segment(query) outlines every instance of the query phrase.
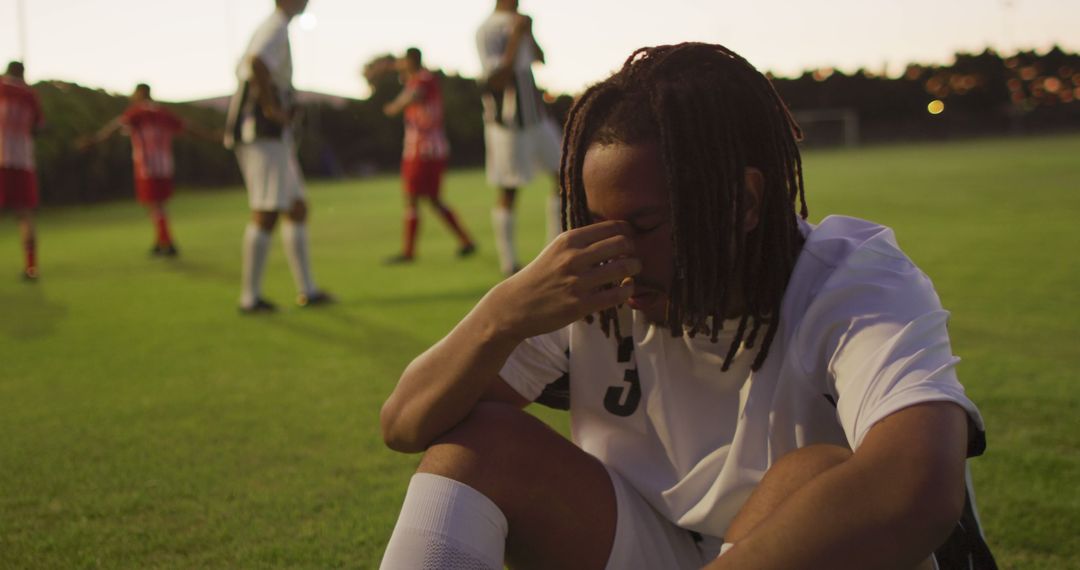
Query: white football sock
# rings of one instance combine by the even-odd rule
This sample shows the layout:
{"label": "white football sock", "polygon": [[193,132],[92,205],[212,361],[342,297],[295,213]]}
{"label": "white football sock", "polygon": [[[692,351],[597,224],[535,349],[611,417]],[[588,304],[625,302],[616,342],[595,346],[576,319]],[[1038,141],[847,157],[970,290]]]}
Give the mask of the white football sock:
{"label": "white football sock", "polygon": [[298,293],[305,295],[312,295],[316,290],[310,268],[310,261],[308,251],[308,242],[305,224],[286,221],[282,225],[282,240],[287,259],[291,270]]}
{"label": "white football sock", "polygon": [[562,231],[562,201],[560,196],[556,195],[551,195],[548,201],[547,226],[547,242],[549,243],[555,239]]}
{"label": "white football sock", "polygon": [[249,223],[246,228],[243,239],[242,256],[242,293],[240,302],[242,307],[251,307],[261,295],[261,282],[269,249],[271,234],[254,223]]}
{"label": "white football sock", "polygon": [[514,242],[514,214],[509,208],[497,207],[492,210],[492,222],[495,235],[496,247],[500,261],[500,268],[504,275],[512,274],[517,264]]}
{"label": "white football sock", "polygon": [[426,473],[417,473],[411,479],[399,517],[382,559],[380,570],[499,570],[503,569],[505,544],[509,524],[500,509],[487,497],[467,485],[445,477]]}

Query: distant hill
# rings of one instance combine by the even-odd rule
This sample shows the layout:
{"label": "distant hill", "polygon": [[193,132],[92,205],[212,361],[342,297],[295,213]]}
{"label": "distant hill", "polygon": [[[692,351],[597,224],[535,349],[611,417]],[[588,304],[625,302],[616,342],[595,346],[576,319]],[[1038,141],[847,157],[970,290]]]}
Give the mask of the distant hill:
{"label": "distant hill", "polygon": [[[340,96],[310,91],[297,91],[296,94],[298,103],[305,106],[312,105],[323,105],[336,110],[344,109],[351,103],[359,102],[359,100]],[[232,94],[222,96],[193,100],[184,103],[203,108],[213,109],[223,114],[227,111]]]}

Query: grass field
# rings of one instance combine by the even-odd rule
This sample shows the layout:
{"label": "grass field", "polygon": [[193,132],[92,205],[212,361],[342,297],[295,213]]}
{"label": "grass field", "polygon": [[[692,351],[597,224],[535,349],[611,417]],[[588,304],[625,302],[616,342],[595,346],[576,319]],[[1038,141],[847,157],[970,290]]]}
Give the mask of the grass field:
{"label": "grass field", "polygon": [[[42,280],[29,286],[18,279],[19,249],[12,221],[0,221],[0,568],[125,568],[376,567],[417,458],[391,453],[380,444],[376,413],[407,361],[446,332],[498,278],[488,217],[493,194],[477,170],[451,173],[446,192],[480,243],[480,254],[464,261],[453,258],[454,243],[429,210],[424,212],[419,264],[386,268],[379,261],[399,248],[400,198],[395,178],[312,184],[313,223],[310,227],[316,278],[341,299],[336,306],[315,310],[293,309],[291,281],[276,237],[264,289],[286,309],[272,317],[238,317],[240,239],[246,215],[246,198],[239,189],[223,193],[180,192],[171,208],[182,257],[174,262],[147,258],[152,226],[133,202],[41,212],[39,230]],[[805,158],[812,221],[834,212],[860,216],[894,226],[902,246],[931,277],[952,317],[951,327],[962,379],[987,420],[989,452],[972,464],[986,534],[1003,568],[1080,568],[1080,396],[1075,379],[1080,361],[1080,136],[811,152]],[[530,255],[542,246],[545,180],[522,192],[519,249]],[[538,413],[565,431],[566,417],[544,410]]]}

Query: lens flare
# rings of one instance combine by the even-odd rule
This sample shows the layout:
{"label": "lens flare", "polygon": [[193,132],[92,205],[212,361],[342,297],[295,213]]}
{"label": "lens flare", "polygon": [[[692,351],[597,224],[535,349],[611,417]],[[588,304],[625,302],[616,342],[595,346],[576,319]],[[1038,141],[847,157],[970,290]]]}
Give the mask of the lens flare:
{"label": "lens flare", "polygon": [[318,19],[314,14],[308,13],[304,13],[298,17],[298,23],[300,28],[305,31],[313,31],[318,25]]}

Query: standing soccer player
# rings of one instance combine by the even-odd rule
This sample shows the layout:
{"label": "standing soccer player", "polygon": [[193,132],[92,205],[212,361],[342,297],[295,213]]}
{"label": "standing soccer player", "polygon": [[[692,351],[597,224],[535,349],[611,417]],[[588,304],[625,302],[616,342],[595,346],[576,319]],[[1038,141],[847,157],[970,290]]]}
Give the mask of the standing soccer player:
{"label": "standing soccer player", "polygon": [[174,136],[187,130],[206,138],[213,136],[189,125],[168,109],[153,100],[150,85],[138,84],[133,92],[130,105],[122,114],[109,122],[96,133],[81,142],[79,146],[85,148],[102,142],[121,129],[125,130],[131,139],[136,199],[146,207],[155,228],[155,241],[150,251],[151,255],[173,257],[178,256],[178,250],[171,234],[165,205],[174,192],[174,158],[172,145]]}
{"label": "standing soccer player", "polygon": [[415,243],[419,225],[418,204],[420,198],[427,198],[459,241],[458,257],[469,256],[475,252],[475,245],[458,220],[456,215],[440,198],[441,184],[449,153],[449,145],[443,126],[443,104],[438,79],[422,65],[422,52],[413,46],[407,50],[404,58],[397,60],[397,66],[405,84],[404,89],[394,100],[384,106],[384,111],[389,117],[404,112],[405,130],[401,174],[406,197],[403,248],[401,253],[388,259],[389,264],[407,263],[413,261],[415,253]]}
{"label": "standing soccer player", "polygon": [[[497,0],[494,11],[480,26],[475,37],[482,68],[483,101],[485,128],[486,170],[488,183],[500,189],[498,201],[491,215],[501,269],[506,276],[520,269],[514,244],[515,222],[514,205],[518,188],[529,183],[538,169],[556,175],[559,166],[560,138],[559,129],[547,113],[532,73],[533,62],[544,62],[544,54],[533,34],[531,18],[518,12],[518,0]],[[547,218],[548,240],[552,240],[561,231],[560,200],[557,187],[555,194],[549,197]]]}
{"label": "standing soccer player", "polygon": [[303,177],[295,152],[291,123],[295,110],[293,99],[291,50],[288,33],[289,22],[306,8],[307,0],[276,0],[275,9],[257,29],[237,67],[238,90],[230,103],[224,145],[234,150],[247,188],[252,216],[243,237],[242,290],[239,308],[242,313],[273,312],[277,307],[261,296],[261,284],[272,233],[280,214],[285,214],[281,237],[298,293],[297,304],[303,307],[332,303],[332,296],[317,288],[311,272],[306,224],[308,210],[304,195]]}
{"label": "standing soccer player", "polygon": [[[639,49],[615,75],[589,88],[571,108],[561,172],[569,228],[521,271],[492,288],[450,332],[408,366],[381,411],[384,440],[399,452],[423,452],[383,559],[382,568],[569,568],[592,569],[994,568],[966,481],[966,458],[983,453],[986,442],[982,418],[957,378],[945,312],[929,278],[900,250],[892,229],[843,215],[808,223],[797,126],[768,79],[738,55],[718,45],[690,43]],[[531,401],[570,410],[572,442],[521,409]]]}
{"label": "standing soccer player", "polygon": [[0,77],[0,213],[4,210],[12,211],[18,221],[25,260],[23,278],[29,281],[36,280],[39,275],[36,256],[36,240],[32,214],[39,202],[35,164],[33,132],[44,123],[39,97],[24,81],[24,67],[21,62],[12,61],[7,67],[5,74]]}

